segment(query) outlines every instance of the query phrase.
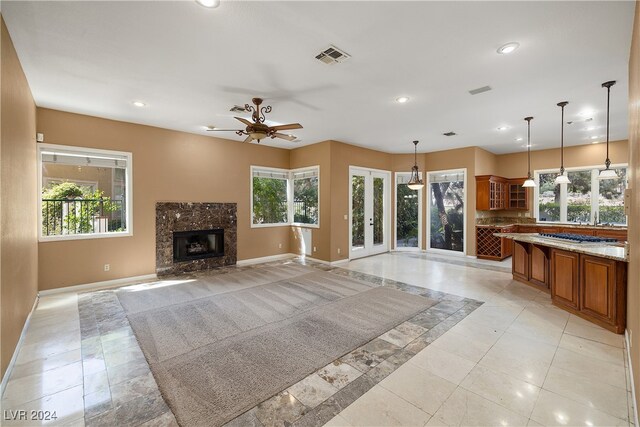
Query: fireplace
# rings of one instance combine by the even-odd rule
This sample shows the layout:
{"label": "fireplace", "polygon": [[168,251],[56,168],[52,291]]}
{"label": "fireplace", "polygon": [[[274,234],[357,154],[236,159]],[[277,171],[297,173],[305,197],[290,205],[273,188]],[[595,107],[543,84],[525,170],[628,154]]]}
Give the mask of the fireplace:
{"label": "fireplace", "polygon": [[224,229],[219,228],[215,229],[173,232],[173,258],[174,262],[179,262],[216,257],[224,256]]}
{"label": "fireplace", "polygon": [[236,264],[237,254],[237,205],[233,203],[183,202],[156,202],[156,272],[158,276],[165,276],[192,272]]}

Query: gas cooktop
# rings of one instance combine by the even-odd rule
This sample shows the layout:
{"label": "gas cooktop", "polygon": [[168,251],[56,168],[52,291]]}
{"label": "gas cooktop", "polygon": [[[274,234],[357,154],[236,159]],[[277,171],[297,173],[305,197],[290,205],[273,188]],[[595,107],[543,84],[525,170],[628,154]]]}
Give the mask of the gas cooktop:
{"label": "gas cooktop", "polygon": [[540,236],[545,237],[559,239],[579,243],[616,243],[618,239],[605,237],[600,237],[585,235],[570,233],[540,233]]}

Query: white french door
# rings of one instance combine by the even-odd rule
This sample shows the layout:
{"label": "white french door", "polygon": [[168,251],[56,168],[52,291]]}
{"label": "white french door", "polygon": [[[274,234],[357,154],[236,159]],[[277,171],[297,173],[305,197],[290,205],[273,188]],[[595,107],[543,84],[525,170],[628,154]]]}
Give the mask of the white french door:
{"label": "white french door", "polygon": [[350,248],[349,255],[350,259],[377,254],[389,251],[390,229],[390,172],[362,168],[350,167],[350,177],[349,184],[350,224],[349,228]]}

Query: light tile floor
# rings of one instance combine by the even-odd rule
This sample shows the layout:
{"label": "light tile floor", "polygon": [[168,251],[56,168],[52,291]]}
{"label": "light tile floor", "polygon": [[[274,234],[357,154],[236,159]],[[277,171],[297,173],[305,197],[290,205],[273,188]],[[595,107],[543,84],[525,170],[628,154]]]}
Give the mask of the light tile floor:
{"label": "light tile floor", "polygon": [[[489,270],[481,263],[416,254],[385,254],[351,262],[343,267],[430,289],[484,301],[484,304],[347,407],[327,424],[331,426],[396,425],[607,425],[628,425],[633,423],[633,408],[623,338],[552,306],[548,295],[513,281],[504,268],[508,263],[497,264]],[[82,366],[78,294],[69,293],[42,297],[34,313],[16,364],[2,399],[3,408],[18,406],[44,416],[55,409],[57,419],[33,421],[31,425],[84,425],[84,401],[88,394],[101,392],[99,374],[89,382],[89,371],[101,372],[100,366]],[[174,420],[155,419],[153,425],[166,425]]]}
{"label": "light tile floor", "polygon": [[[480,300],[485,303],[340,413],[326,425],[333,426],[398,425],[423,425],[433,426],[468,425],[483,426],[532,425],[613,426],[633,424],[634,417],[623,337],[605,330],[551,305],[549,295],[512,280],[510,273],[485,269],[483,264],[455,259],[444,262],[441,258],[419,254],[399,254],[395,253],[352,261],[345,268],[368,273],[422,287]],[[415,262],[416,257],[424,262]]]}

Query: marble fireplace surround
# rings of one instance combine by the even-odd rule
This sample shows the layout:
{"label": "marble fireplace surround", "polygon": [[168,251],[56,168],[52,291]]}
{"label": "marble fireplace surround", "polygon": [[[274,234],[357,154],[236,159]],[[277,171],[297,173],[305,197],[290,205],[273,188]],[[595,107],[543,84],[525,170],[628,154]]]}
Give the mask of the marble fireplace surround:
{"label": "marble fireplace surround", "polygon": [[[207,203],[185,202],[156,202],[156,272],[158,276],[190,272],[237,264],[237,203]],[[224,256],[173,263],[173,232],[214,229],[215,228],[224,228]]]}

